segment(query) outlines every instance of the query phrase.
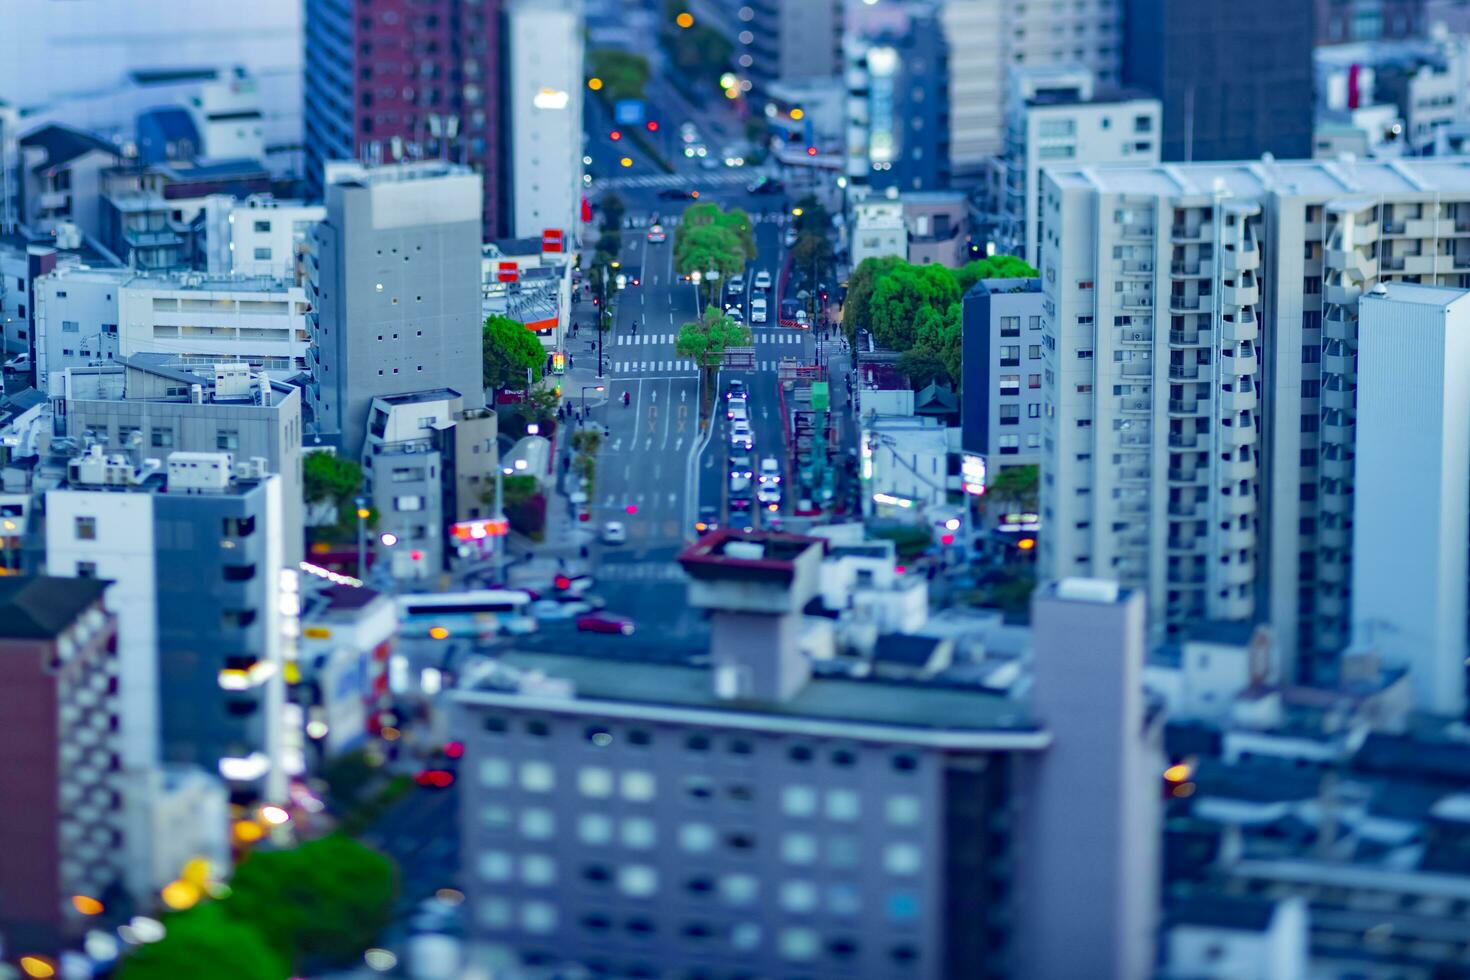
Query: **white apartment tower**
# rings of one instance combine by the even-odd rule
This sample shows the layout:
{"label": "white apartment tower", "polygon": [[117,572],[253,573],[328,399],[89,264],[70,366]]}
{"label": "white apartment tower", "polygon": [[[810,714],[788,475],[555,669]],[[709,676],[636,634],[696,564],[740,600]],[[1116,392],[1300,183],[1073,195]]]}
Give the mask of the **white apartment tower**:
{"label": "white apartment tower", "polygon": [[1047,302],[1043,503],[1042,574],[1110,577],[1146,590],[1153,619],[1168,633],[1196,619],[1268,620],[1298,675],[1334,658],[1349,642],[1358,298],[1381,279],[1470,288],[1470,161],[1446,158],[1408,161],[1304,161],[1050,169],[1043,174],[1039,257]]}
{"label": "white apartment tower", "polygon": [[[1417,707],[1425,711],[1462,718],[1466,702],[1467,583],[1470,576],[1470,404],[1470,293],[1450,288],[1396,283],[1376,286],[1362,298],[1356,460],[1358,468],[1353,529],[1353,630],[1355,642],[1378,649],[1389,664],[1408,668]],[[1420,530],[1406,541],[1405,526],[1411,521]]]}
{"label": "white apartment tower", "polygon": [[510,68],[506,98],[510,115],[513,218],[514,236],[520,238],[541,237],[546,229],[560,229],[569,241],[577,229],[583,191],[583,20],[579,4],[570,0],[517,0],[508,7],[507,22]]}

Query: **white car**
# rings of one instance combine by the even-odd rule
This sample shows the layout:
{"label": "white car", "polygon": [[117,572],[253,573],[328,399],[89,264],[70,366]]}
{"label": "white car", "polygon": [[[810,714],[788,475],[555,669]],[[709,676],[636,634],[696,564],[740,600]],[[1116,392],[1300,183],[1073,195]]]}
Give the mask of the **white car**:
{"label": "white car", "polygon": [[748,489],[754,476],[751,466],[751,459],[746,455],[731,456],[729,473],[730,489],[732,493],[741,493]]}
{"label": "white car", "polygon": [[750,308],[750,319],[751,323],[763,323],[767,322],[767,305],[765,300],[761,298],[756,298],[751,301]]}
{"label": "white car", "polygon": [[793,229],[788,229],[783,236],[783,243],[784,247],[789,248],[793,247],[797,240],[797,232]]}
{"label": "white car", "polygon": [[746,418],[748,410],[748,398],[743,394],[734,394],[727,399],[727,419],[734,419],[738,413],[741,418]]}
{"label": "white car", "polygon": [[753,449],[753,434],[748,422],[738,421],[732,422],[730,433],[730,440],[732,447],[741,447],[748,450]]}
{"label": "white car", "polygon": [[24,372],[29,370],[31,363],[29,353],[22,353],[8,360],[4,364],[4,370],[11,372]]}
{"label": "white car", "polygon": [[744,325],[744,315],[738,306],[733,305],[726,308],[725,315],[737,325]]}
{"label": "white car", "polygon": [[727,418],[734,424],[744,425],[749,426],[749,418],[745,405],[741,405],[738,407],[727,409]]}
{"label": "white car", "polygon": [[761,460],[760,475],[759,479],[762,485],[771,484],[779,484],[781,480],[781,474],[780,465],[777,459],[773,457],[767,457]]}
{"label": "white car", "polygon": [[727,296],[736,296],[744,293],[745,287],[743,275],[737,274],[726,281],[726,292]]}
{"label": "white car", "polygon": [[764,505],[779,505],[781,498],[781,491],[779,485],[773,484],[761,484],[757,490],[757,498],[758,502]]}
{"label": "white car", "polygon": [[769,271],[761,270],[754,275],[753,284],[754,288],[760,291],[769,291],[772,285],[772,279]]}
{"label": "white car", "polygon": [[663,227],[658,224],[654,224],[649,229],[647,235],[648,242],[653,243],[663,243],[666,239],[666,233]]}
{"label": "white car", "polygon": [[605,544],[614,545],[626,543],[626,528],[622,522],[614,521],[608,521],[602,526],[601,539]]}

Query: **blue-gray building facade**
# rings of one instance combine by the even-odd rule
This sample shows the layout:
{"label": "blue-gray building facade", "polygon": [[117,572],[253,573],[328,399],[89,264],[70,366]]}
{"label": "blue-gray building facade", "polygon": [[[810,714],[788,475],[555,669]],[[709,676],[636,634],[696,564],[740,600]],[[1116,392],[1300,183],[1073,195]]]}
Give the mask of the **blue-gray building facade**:
{"label": "blue-gray building facade", "polygon": [[1037,279],[994,279],[980,281],[962,297],[961,440],[965,452],[984,456],[991,476],[1005,466],[1040,464],[1043,402],[1043,332],[1044,298]]}

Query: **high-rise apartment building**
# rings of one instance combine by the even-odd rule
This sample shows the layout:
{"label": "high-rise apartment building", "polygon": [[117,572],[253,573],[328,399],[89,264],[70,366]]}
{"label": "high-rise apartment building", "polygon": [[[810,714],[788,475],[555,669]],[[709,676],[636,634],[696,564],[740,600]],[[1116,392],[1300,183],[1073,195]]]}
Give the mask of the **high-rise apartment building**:
{"label": "high-rise apartment building", "polygon": [[1163,160],[1190,161],[1254,159],[1268,152],[1283,160],[1311,156],[1313,119],[1312,59],[1314,6],[1310,0],[1282,3],[1277,0],[1195,0],[1183,4],[1169,0],[1124,0],[1122,81],[1157,96],[1163,103]]}
{"label": "high-rise apartment building", "polygon": [[1297,162],[1047,170],[1042,181],[1041,273],[1047,299],[1044,451],[1042,563],[1046,577],[1086,574],[1115,579],[1146,591],[1152,614],[1166,634],[1192,619],[1269,620],[1297,673],[1312,673],[1311,651],[1333,658],[1349,641],[1358,297],[1382,279],[1470,288],[1470,167],[1458,159],[1370,163]]}
{"label": "high-rise apartment building", "polygon": [[102,602],[106,583],[87,579],[19,576],[0,578],[0,802],[8,815],[0,824],[0,940],[8,956],[55,953],[63,941],[76,941],[86,922],[71,896],[100,897],[122,880],[123,805],[121,798],[117,694],[120,672],[116,624]]}
{"label": "high-rise apartment building", "polygon": [[1043,297],[1038,279],[990,279],[979,282],[962,297],[962,385],[965,396],[960,404],[963,451],[985,457],[988,481],[1005,466],[1036,465],[1041,462],[1041,412],[1043,405],[1042,373]]}
{"label": "high-rise apartment building", "polygon": [[480,215],[481,179],[465,167],[429,162],[369,167],[346,165],[330,168],[326,219],[316,227],[307,291],[313,356],[307,398],[320,433],[338,438],[338,448],[351,460],[361,457],[369,407],[374,398],[445,388],[463,394],[465,408],[483,408]]}
{"label": "high-rise apartment building", "polygon": [[485,240],[506,233],[503,192],[500,1],[491,0],[307,0],[305,11],[305,111],[308,184],[318,198],[327,196],[326,162],[340,160],[390,161],[433,157],[465,164],[476,170],[482,180],[481,221]]}
{"label": "high-rise apartment building", "polygon": [[1012,3],[999,0],[943,0],[938,11],[948,49],[950,171],[955,178],[979,177],[989,158],[1001,153],[1004,144],[1008,70],[1014,66],[1076,66],[1090,70],[1101,84],[1116,84],[1120,78],[1122,0],[1080,0],[1062,5],[1050,3]]}
{"label": "high-rise apartment building", "polygon": [[[1463,718],[1466,702],[1467,585],[1470,578],[1470,404],[1470,293],[1457,289],[1395,282],[1376,286],[1361,299],[1352,566],[1354,639],[1379,650],[1389,665],[1408,668],[1417,707],[1436,714]],[[1414,522],[1423,532],[1405,541],[1405,520]]]}
{"label": "high-rise apartment building", "polygon": [[841,41],[844,16],[844,0],[761,0],[751,3],[736,3],[736,63],[739,70],[758,88],[776,82],[789,82],[828,78],[839,74],[841,67]]}
{"label": "high-rise apartment building", "polygon": [[558,230],[570,243],[580,221],[583,180],[583,23],[580,0],[512,0],[506,12],[506,44],[509,68],[505,94],[511,186],[510,228],[515,238],[541,238],[546,230]]}

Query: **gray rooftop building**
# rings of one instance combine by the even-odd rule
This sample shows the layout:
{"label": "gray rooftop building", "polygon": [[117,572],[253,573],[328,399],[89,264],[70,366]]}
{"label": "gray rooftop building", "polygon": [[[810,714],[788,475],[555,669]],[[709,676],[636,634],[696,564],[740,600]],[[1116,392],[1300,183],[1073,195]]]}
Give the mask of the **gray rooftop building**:
{"label": "gray rooftop building", "polygon": [[386,166],[329,168],[326,220],[317,226],[310,256],[308,295],[314,309],[308,316],[313,342],[307,400],[320,433],[335,436],[344,455],[356,459],[362,452],[369,408],[373,398],[443,388],[462,392],[466,408],[483,407],[480,224],[482,187],[480,179],[467,168],[435,162]]}
{"label": "gray rooftop building", "polygon": [[[462,844],[473,937],[517,954],[523,963],[587,968],[618,976],[973,978],[1016,975],[1015,963],[1039,961],[1017,948],[1018,826],[1033,818],[1016,786],[1057,737],[1037,724],[1027,704],[975,688],[872,679],[805,653],[814,626],[801,612],[816,593],[825,541],[791,535],[716,532],[687,549],[680,560],[690,578],[690,604],[712,615],[711,667],[605,661],[586,656],[512,653],[470,678],[456,694],[456,737],[463,738]],[[1111,946],[1117,935],[1148,934],[1131,904],[1087,917],[1087,945],[1076,954],[1101,957],[1103,977],[1140,977],[1132,944],[1126,956]],[[1142,862],[1126,870],[1106,864],[1092,880],[1116,897],[1151,867]],[[1066,883],[1055,877],[1034,890],[1048,911]],[[1071,801],[1070,818],[1084,823],[1094,816],[1087,801]],[[1136,645],[1142,633],[1133,629],[1120,642]],[[1140,615],[1134,598],[1124,616]]]}

